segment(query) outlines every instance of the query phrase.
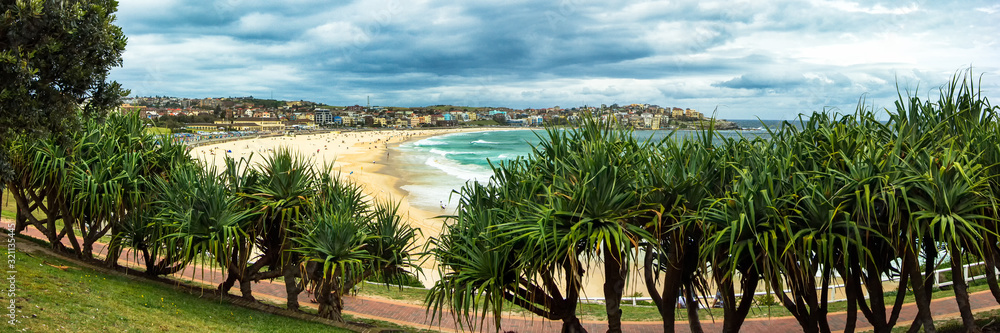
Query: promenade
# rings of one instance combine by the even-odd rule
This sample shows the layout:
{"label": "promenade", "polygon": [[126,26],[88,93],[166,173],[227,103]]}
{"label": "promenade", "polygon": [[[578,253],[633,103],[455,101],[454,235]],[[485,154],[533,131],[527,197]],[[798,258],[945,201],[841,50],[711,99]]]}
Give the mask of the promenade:
{"label": "promenade", "polygon": [[[454,320],[452,314],[447,312],[433,321],[425,306],[361,296],[344,297],[345,313],[353,316],[381,320],[411,327],[443,332],[458,332],[469,331],[467,323],[463,329]],[[534,316],[517,316],[509,315],[503,317],[501,331],[522,333],[560,331],[561,322],[548,320]],[[741,332],[791,332],[802,331],[794,317],[774,317],[770,318],[748,318],[742,327]],[[184,270],[173,275],[174,279],[191,281],[215,287],[226,278],[219,269],[190,265]],[[281,281],[260,281],[253,284],[253,296],[282,306],[285,302],[285,287]],[[959,314],[954,298],[943,298],[932,301],[931,307],[935,320],[958,318]],[[971,294],[970,301],[975,313],[1000,308],[988,290]],[[623,322],[623,332],[662,332],[662,324],[657,317],[647,322]],[[903,305],[896,327],[906,327],[911,323],[917,312],[916,306],[912,303]],[[828,318],[832,331],[843,331],[846,325],[846,312],[829,313]],[[119,261],[120,265],[131,267],[142,267],[142,261],[126,251]],[[602,332],[606,330],[606,322],[582,320],[583,325],[589,332]],[[719,317],[716,321],[702,319],[702,326],[706,332],[717,332],[722,330],[722,321]],[[860,332],[872,329],[859,311],[856,331]],[[676,321],[675,332],[690,332],[687,321]],[[33,228],[29,228],[21,234],[43,240],[43,235]],[[318,305],[308,302],[309,294],[304,292],[299,297],[300,305],[314,307]],[[96,243],[94,247],[95,253],[104,253],[106,244]],[[492,317],[488,316],[485,322],[476,325],[486,324],[486,331],[492,331]],[[229,292],[235,296],[240,296],[238,284]]]}

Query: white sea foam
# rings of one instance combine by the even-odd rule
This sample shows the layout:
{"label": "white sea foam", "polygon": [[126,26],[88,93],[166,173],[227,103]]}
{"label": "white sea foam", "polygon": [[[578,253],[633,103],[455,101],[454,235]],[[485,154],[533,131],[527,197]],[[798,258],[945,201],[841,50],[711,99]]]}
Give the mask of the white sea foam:
{"label": "white sea foam", "polygon": [[498,142],[494,142],[483,140],[477,140],[470,143],[475,144],[499,144]]}
{"label": "white sea foam", "polygon": [[464,165],[445,159],[428,158],[425,163],[427,165],[442,171],[447,174],[454,176],[462,180],[470,180],[487,181],[492,175],[492,171],[486,169],[476,165]]}
{"label": "white sea foam", "polygon": [[421,140],[413,143],[414,146],[422,147],[423,146],[430,146],[445,145],[449,143],[443,141],[435,140],[435,138],[429,138],[427,139]]}
{"label": "white sea foam", "polygon": [[438,185],[429,185],[425,184],[421,185],[415,184],[404,185],[401,188],[409,193],[408,200],[410,204],[428,211],[433,212],[440,211],[440,203],[445,203],[449,211],[455,207],[459,201],[458,197],[452,195],[452,191],[460,189],[463,183],[454,183],[456,184]]}
{"label": "white sea foam", "polygon": [[434,148],[433,148],[428,152],[442,156],[453,155],[472,155],[479,154],[476,152],[471,152],[449,151],[441,150]]}

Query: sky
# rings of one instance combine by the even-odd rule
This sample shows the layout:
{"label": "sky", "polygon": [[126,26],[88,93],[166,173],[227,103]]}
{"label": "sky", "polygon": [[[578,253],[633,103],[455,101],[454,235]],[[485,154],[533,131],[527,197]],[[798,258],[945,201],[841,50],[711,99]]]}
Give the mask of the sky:
{"label": "sky", "polygon": [[853,113],[861,97],[878,109],[892,107],[899,89],[924,98],[937,96],[939,87],[971,66],[986,97],[1000,94],[1000,4],[994,0],[857,2],[848,0],[778,1],[669,1],[561,0],[539,1],[364,0],[352,1],[300,0],[120,0],[116,22],[128,37],[123,66],[113,70],[110,77],[132,90],[132,96],[168,96],[192,98],[249,96],[287,100],[306,100],[333,105],[371,105],[412,107],[444,104],[481,107],[544,108],[640,103],[693,109],[727,119],[791,119],[800,114],[829,108]]}

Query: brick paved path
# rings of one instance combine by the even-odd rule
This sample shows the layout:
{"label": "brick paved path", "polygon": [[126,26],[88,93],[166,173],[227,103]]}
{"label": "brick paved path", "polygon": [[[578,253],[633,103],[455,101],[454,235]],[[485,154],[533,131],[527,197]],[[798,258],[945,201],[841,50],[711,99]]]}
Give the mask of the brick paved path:
{"label": "brick paved path", "polygon": [[[355,316],[381,320],[418,328],[446,332],[461,331],[449,312],[444,317],[431,323],[430,317],[424,306],[358,296],[344,298],[345,313]],[[511,331],[520,333],[560,331],[561,322],[551,321],[534,316],[503,316],[501,331]],[[774,318],[748,318],[743,325],[741,331],[746,332],[789,332],[802,331],[794,317],[776,317]],[[190,280],[210,285],[216,286],[223,281],[225,276],[218,269],[191,266],[175,274],[175,278]],[[285,288],[282,282],[260,281],[253,284],[253,295],[257,298],[265,298],[278,304],[285,304]],[[939,320],[959,317],[958,309],[953,298],[943,298],[932,301],[931,307],[935,320]],[[986,311],[1000,308],[989,290],[970,294],[970,301],[975,312]],[[623,322],[623,332],[662,332],[662,323],[655,318],[651,318],[651,322]],[[916,306],[911,303],[903,306],[897,326],[902,327],[909,326],[917,312]],[[832,331],[843,331],[846,319],[846,312],[830,313],[828,318]],[[583,321],[583,326],[590,332],[602,332],[606,330],[606,321]],[[707,320],[702,320],[702,326],[706,332],[720,332],[722,327],[721,317],[714,322]],[[141,258],[124,253],[120,261],[122,265],[135,266],[141,265]],[[859,312],[855,331],[863,331],[871,328],[864,316]],[[44,240],[44,236],[32,227],[21,234]],[[676,332],[690,332],[686,321],[677,321],[675,325]],[[299,299],[302,306],[317,307],[308,301],[309,293],[301,293]],[[95,254],[104,252],[104,244],[95,244],[94,248]],[[230,293],[240,297],[238,282]],[[486,328],[492,327],[492,317],[486,317]]]}

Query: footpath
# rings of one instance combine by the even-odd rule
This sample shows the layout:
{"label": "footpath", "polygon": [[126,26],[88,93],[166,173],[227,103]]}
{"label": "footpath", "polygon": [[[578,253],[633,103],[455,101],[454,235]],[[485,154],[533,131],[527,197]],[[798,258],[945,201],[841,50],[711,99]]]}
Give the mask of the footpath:
{"label": "footpath", "polygon": [[[432,322],[431,315],[424,306],[361,296],[349,296],[344,298],[344,313],[357,317],[380,320],[421,329],[444,332],[460,332],[471,331],[469,323],[460,326],[450,311],[439,315]],[[502,319],[500,332],[530,333],[535,332],[553,332],[561,330],[561,323],[534,316],[504,315]],[[747,318],[741,329],[742,332],[796,332],[802,330],[794,317],[773,317],[769,318]],[[187,280],[212,286],[217,286],[226,279],[222,270],[191,265],[184,270],[173,275],[174,279]],[[283,305],[286,297],[284,283],[277,281],[261,281],[253,284],[252,288],[254,297]],[[960,314],[954,298],[942,298],[931,301],[931,309],[935,320],[959,318]],[[988,290],[970,294],[970,302],[975,312],[990,311],[1000,307]],[[656,317],[647,322],[626,321],[622,323],[623,332],[663,332],[662,322]],[[906,327],[912,322],[917,312],[915,304],[911,303],[903,305],[896,327]],[[847,312],[829,313],[828,320],[832,331],[843,331],[846,325]],[[119,262],[123,266],[142,267],[141,257],[123,253]],[[606,322],[582,320],[582,324],[590,332],[604,332],[607,327]],[[717,332],[722,330],[722,321],[719,317],[716,321],[702,320],[702,328],[707,332]],[[492,331],[493,316],[475,319],[475,327],[485,327],[485,331]],[[855,331],[860,332],[872,329],[859,310]],[[27,228],[22,235],[44,240],[44,236],[34,228]],[[687,321],[676,321],[675,332],[690,332]],[[300,304],[304,306],[317,307],[308,301],[309,295],[305,292],[299,295]],[[95,243],[94,253],[105,253],[105,244]],[[229,293],[240,297],[238,284]]]}

